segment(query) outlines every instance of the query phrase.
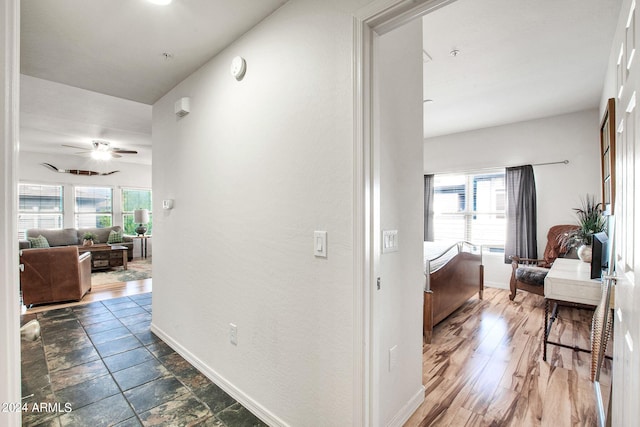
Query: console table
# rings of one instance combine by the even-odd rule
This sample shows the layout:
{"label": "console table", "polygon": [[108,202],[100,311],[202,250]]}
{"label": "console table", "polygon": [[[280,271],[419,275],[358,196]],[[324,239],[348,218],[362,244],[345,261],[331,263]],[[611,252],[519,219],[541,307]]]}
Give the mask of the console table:
{"label": "console table", "polygon": [[[545,313],[543,361],[547,360],[547,345],[550,344],[572,349],[578,351],[591,352],[588,350],[548,340],[550,329],[557,314],[558,305],[564,305],[582,308],[593,308],[599,304],[602,295],[600,279],[590,279],[590,264],[575,259],[557,258],[554,262],[544,281]],[[553,304],[553,312],[549,323],[549,313],[551,304]]]}

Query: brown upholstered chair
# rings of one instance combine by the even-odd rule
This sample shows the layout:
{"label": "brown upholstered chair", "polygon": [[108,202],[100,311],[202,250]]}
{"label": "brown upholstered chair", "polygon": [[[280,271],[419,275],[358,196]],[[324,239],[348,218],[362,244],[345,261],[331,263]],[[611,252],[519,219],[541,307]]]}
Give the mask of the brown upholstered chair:
{"label": "brown upholstered chair", "polygon": [[521,258],[517,256],[511,256],[512,266],[512,273],[510,283],[510,300],[514,300],[518,290],[524,290],[539,295],[544,296],[544,280],[551,266],[556,258],[565,256],[570,249],[561,243],[561,237],[570,231],[580,228],[575,225],[557,225],[552,227],[547,234],[547,244],[545,250],[543,259],[539,259]]}
{"label": "brown upholstered chair", "polygon": [[62,246],[42,249],[25,249],[20,252],[20,262],[24,267],[20,274],[20,282],[24,304],[28,306],[35,304],[41,304],[75,300],[79,301],[91,288],[91,254],[87,252],[80,255],[76,246]]}

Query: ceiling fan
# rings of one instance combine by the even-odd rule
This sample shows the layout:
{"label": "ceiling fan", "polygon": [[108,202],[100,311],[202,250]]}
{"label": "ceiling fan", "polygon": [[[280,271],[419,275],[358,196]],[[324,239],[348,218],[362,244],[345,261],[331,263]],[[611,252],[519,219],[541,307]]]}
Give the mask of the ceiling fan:
{"label": "ceiling fan", "polygon": [[108,141],[96,140],[92,140],[92,148],[65,144],[61,144],[65,147],[67,147],[84,150],[74,154],[88,155],[97,160],[108,160],[112,158],[118,158],[122,157],[121,154],[137,154],[137,151],[133,150],[128,150],[112,147]]}

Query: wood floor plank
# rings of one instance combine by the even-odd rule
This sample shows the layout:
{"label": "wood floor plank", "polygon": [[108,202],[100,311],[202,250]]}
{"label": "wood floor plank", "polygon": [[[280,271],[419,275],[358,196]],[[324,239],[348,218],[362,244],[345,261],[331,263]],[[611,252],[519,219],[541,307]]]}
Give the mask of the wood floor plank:
{"label": "wood floor plank", "polygon": [[[409,427],[418,426],[555,426],[596,426],[595,395],[590,380],[590,354],[548,345],[548,362],[542,361],[542,347],[544,316],[544,298],[520,291],[514,301],[510,301],[506,290],[487,288],[483,300],[471,299],[460,309],[434,328],[433,341],[423,347],[423,383],[426,389],[426,399],[405,425]],[[572,308],[563,308],[551,336],[569,345],[589,348],[591,311]],[[605,386],[610,380],[610,362],[606,362],[602,372]]]}

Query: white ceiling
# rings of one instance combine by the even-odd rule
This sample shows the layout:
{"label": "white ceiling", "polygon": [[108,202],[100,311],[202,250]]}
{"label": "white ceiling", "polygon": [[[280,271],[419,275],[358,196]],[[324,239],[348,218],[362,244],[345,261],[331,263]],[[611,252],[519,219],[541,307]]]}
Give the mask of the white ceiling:
{"label": "white ceiling", "polygon": [[[61,144],[85,145],[89,147],[92,139],[105,139],[118,148],[138,150],[138,155],[124,155],[119,161],[151,164],[151,105],[176,85],[239,37],[284,4],[288,0],[174,0],[169,6],[157,6],[145,0],[21,0],[21,123],[20,150],[73,155],[77,150],[61,147]],[[171,54],[168,60],[163,53]]]}
{"label": "white ceiling", "polygon": [[[622,0],[458,0],[423,17],[423,48],[433,60],[424,63],[424,99],[433,99],[433,103],[424,103],[424,128],[425,138],[544,117],[598,107],[617,20]],[[449,54],[454,48],[460,51],[456,57]]]}
{"label": "white ceiling", "polygon": [[[122,161],[151,164],[151,104],[227,46],[283,4],[287,0],[175,0],[168,6],[155,6],[144,0],[21,0],[21,150],[72,155],[78,151],[61,145],[68,144],[89,146],[92,139],[105,139],[118,148],[138,150],[138,155],[123,155]],[[424,64],[425,84],[424,97],[435,101],[425,105],[425,137],[458,132],[597,107],[621,0],[459,0],[424,17],[424,47],[432,59]],[[460,51],[457,57],[448,54],[454,48]],[[162,53],[171,53],[169,60]]]}

